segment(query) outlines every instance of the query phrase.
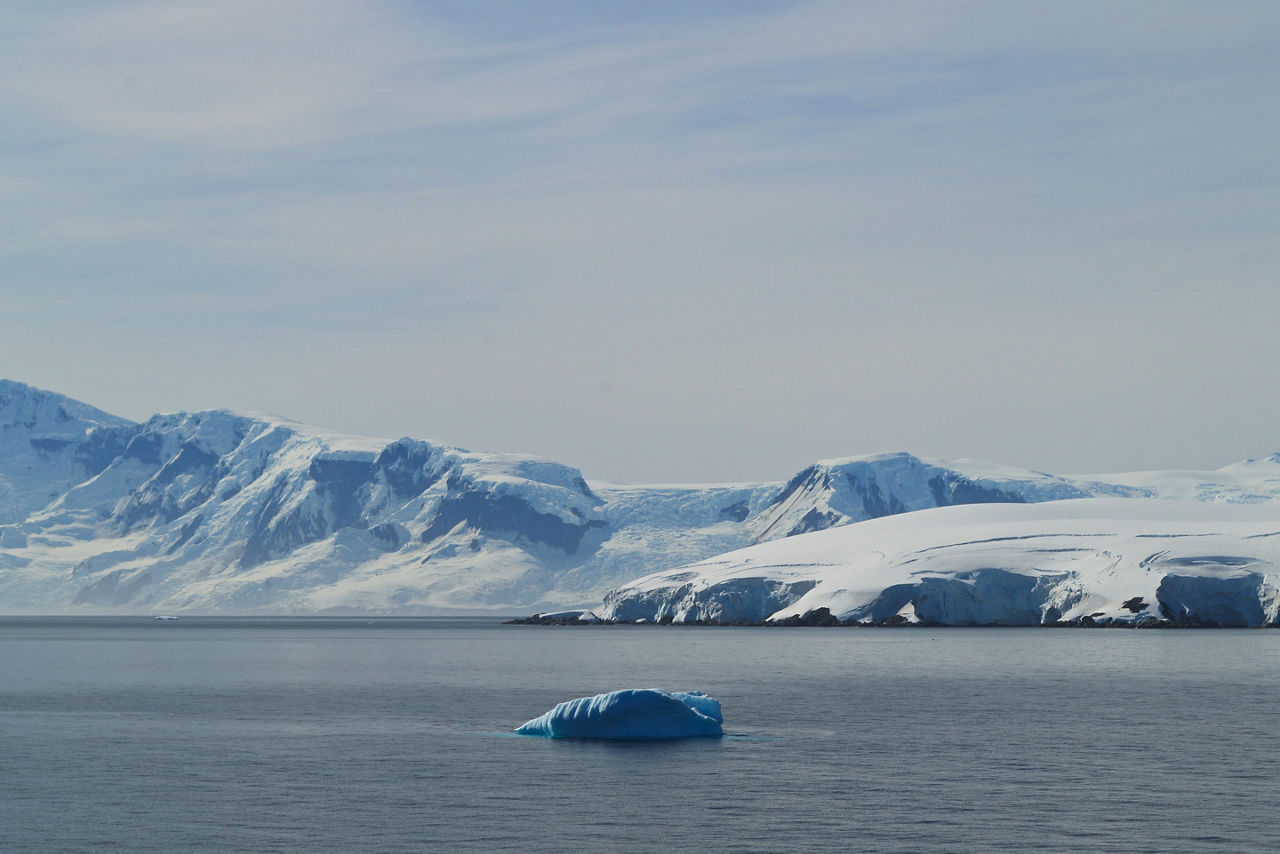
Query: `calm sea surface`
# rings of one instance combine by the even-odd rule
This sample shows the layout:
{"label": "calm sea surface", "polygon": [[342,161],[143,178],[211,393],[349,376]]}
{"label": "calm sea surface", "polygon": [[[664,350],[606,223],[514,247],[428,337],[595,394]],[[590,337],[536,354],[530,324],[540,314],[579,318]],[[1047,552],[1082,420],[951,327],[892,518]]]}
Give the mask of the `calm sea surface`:
{"label": "calm sea surface", "polygon": [[[795,850],[1275,851],[1280,810],[1280,631],[973,629],[560,628],[504,626],[490,620],[7,619],[0,619],[0,850],[114,851]],[[510,730],[562,700],[624,687],[704,690],[723,701],[728,738],[664,743],[606,743],[517,737]]]}

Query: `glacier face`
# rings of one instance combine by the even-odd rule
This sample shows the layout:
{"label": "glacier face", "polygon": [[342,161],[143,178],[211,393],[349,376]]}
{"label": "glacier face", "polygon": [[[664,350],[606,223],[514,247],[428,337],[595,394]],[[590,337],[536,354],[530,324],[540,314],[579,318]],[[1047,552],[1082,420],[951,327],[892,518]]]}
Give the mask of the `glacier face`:
{"label": "glacier face", "polygon": [[[946,463],[900,453],[818,462],[783,483],[690,486],[589,483],[572,467],[527,455],[478,453],[417,439],[377,440],[324,431],[282,419],[251,417],[224,411],[164,414],[136,424],[51,392],[0,380],[0,612],[129,611],[317,613],[333,611],[411,613],[556,611],[597,603],[608,590],[633,579],[752,545],[932,507],[992,502],[1012,505],[1100,495],[1191,498],[1199,501],[1265,503],[1280,495],[1280,458],[1252,461],[1218,471],[1061,477],[969,461]],[[812,579],[783,580],[762,587],[744,583],[735,595],[754,608],[777,610],[814,585]]]}
{"label": "glacier face", "polygon": [[609,593],[599,613],[604,620],[691,623],[895,624],[904,622],[946,625],[1153,624],[1256,626],[1280,623],[1280,516],[1274,506],[1164,500],[1098,498],[1030,504],[996,504],[941,507],[769,542],[636,580]]}

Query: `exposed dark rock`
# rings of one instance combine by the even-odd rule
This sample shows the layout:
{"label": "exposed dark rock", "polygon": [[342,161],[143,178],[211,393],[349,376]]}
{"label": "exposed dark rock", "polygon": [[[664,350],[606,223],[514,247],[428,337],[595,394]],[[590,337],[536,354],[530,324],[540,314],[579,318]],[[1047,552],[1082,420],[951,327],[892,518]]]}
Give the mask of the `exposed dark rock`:
{"label": "exposed dark rock", "polygon": [[102,472],[116,459],[121,456],[133,437],[140,428],[136,426],[126,427],[100,427],[90,430],[84,439],[76,445],[73,455],[74,463],[90,478]]}
{"label": "exposed dark rock", "polygon": [[796,615],[778,620],[766,621],[763,625],[790,627],[828,627],[840,625],[840,622],[827,607],[820,607],[800,615]]}
{"label": "exposed dark rock", "polygon": [[829,478],[814,464],[799,472],[785,485],[781,491],[769,504],[773,505],[779,505],[804,486],[829,485]]}
{"label": "exposed dark rock", "polygon": [[189,541],[200,527],[203,522],[203,518],[197,515],[185,524],[180,532],[178,538],[167,548],[167,553],[171,554],[175,552]]}
{"label": "exposed dark rock", "polygon": [[402,545],[404,538],[402,529],[397,525],[389,523],[384,523],[373,526],[368,529],[370,535],[387,551],[393,551]]}
{"label": "exposed dark rock", "polygon": [[[165,461],[160,470],[144,483],[116,513],[117,523],[123,531],[130,531],[151,523],[166,523],[178,518],[209,499],[216,479],[210,476],[219,461],[219,457],[188,442],[182,446],[177,454]],[[198,487],[184,494],[170,490],[180,476],[191,475]]]}
{"label": "exposed dark rock", "polygon": [[145,465],[158,466],[162,465],[161,448],[162,443],[160,436],[149,434],[137,434],[129,441],[121,456],[125,459],[137,461]]}
{"label": "exposed dark rock", "polygon": [[407,438],[403,438],[386,446],[376,456],[371,465],[371,471],[379,475],[396,496],[403,498],[419,494],[439,480],[441,473],[437,469],[437,453],[430,445]]}
{"label": "exposed dark rock", "polygon": [[574,477],[573,482],[576,489],[584,496],[598,502],[600,499],[593,493],[585,480],[581,477]]}
{"label": "exposed dark rock", "polygon": [[568,554],[575,554],[589,529],[604,527],[606,523],[602,520],[591,520],[579,525],[571,524],[554,515],[538,512],[521,498],[508,495],[494,495],[477,491],[466,491],[446,498],[441,502],[432,521],[420,535],[422,541],[427,542],[447,533],[461,523],[465,523],[466,527],[513,533],[528,540],[557,548]]}
{"label": "exposed dark rock", "polygon": [[847,478],[851,488],[861,499],[864,512],[868,518],[874,518],[906,512],[906,508],[896,495],[892,495],[886,500],[878,483],[872,478],[862,478],[852,473],[848,473]]}
{"label": "exposed dark rock", "polygon": [[788,536],[794,536],[800,534],[824,530],[840,522],[841,518],[838,514],[814,508],[808,511],[794,527],[788,532]]}
{"label": "exposed dark rock", "polygon": [[507,620],[503,624],[512,625],[568,626],[610,625],[611,623],[597,619],[590,619],[584,620],[575,615],[555,614],[535,614],[535,615]]}
{"label": "exposed dark rock", "polygon": [[63,450],[73,444],[73,440],[69,439],[52,437],[44,438],[30,438],[28,441],[32,448],[44,455],[53,455]]}
{"label": "exposed dark rock", "polygon": [[239,561],[241,568],[249,568],[270,559],[286,553],[293,548],[312,540],[313,527],[301,525],[296,519],[292,524],[279,522],[278,517],[289,492],[289,483],[286,477],[280,477],[272,485],[266,500],[257,514]]}
{"label": "exposed dark rock", "polygon": [[740,501],[721,509],[719,514],[723,517],[736,522],[742,522],[749,516],[749,508],[746,501]]}
{"label": "exposed dark rock", "polygon": [[991,503],[1025,503],[1025,499],[1014,493],[1005,492],[1000,489],[982,486],[958,474],[949,472],[931,478],[928,482],[937,506]]}

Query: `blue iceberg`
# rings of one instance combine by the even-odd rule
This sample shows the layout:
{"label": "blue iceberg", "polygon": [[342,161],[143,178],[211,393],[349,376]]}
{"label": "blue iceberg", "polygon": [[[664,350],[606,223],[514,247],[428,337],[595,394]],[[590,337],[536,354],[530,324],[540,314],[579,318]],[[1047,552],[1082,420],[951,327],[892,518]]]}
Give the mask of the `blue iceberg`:
{"label": "blue iceberg", "polygon": [[700,692],[669,692],[653,689],[627,689],[563,702],[538,717],[528,721],[515,730],[518,734],[559,738],[584,738],[638,740],[649,739],[672,739],[723,735],[723,718],[719,701]]}

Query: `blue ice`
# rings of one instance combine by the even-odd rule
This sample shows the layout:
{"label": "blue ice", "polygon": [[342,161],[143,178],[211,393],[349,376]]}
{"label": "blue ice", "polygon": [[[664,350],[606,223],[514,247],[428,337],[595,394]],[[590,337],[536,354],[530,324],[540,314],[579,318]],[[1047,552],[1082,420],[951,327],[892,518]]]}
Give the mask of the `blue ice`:
{"label": "blue ice", "polygon": [[517,734],[562,738],[633,739],[670,739],[723,735],[723,718],[719,701],[700,692],[669,692],[653,689],[628,689],[566,701],[517,728]]}

